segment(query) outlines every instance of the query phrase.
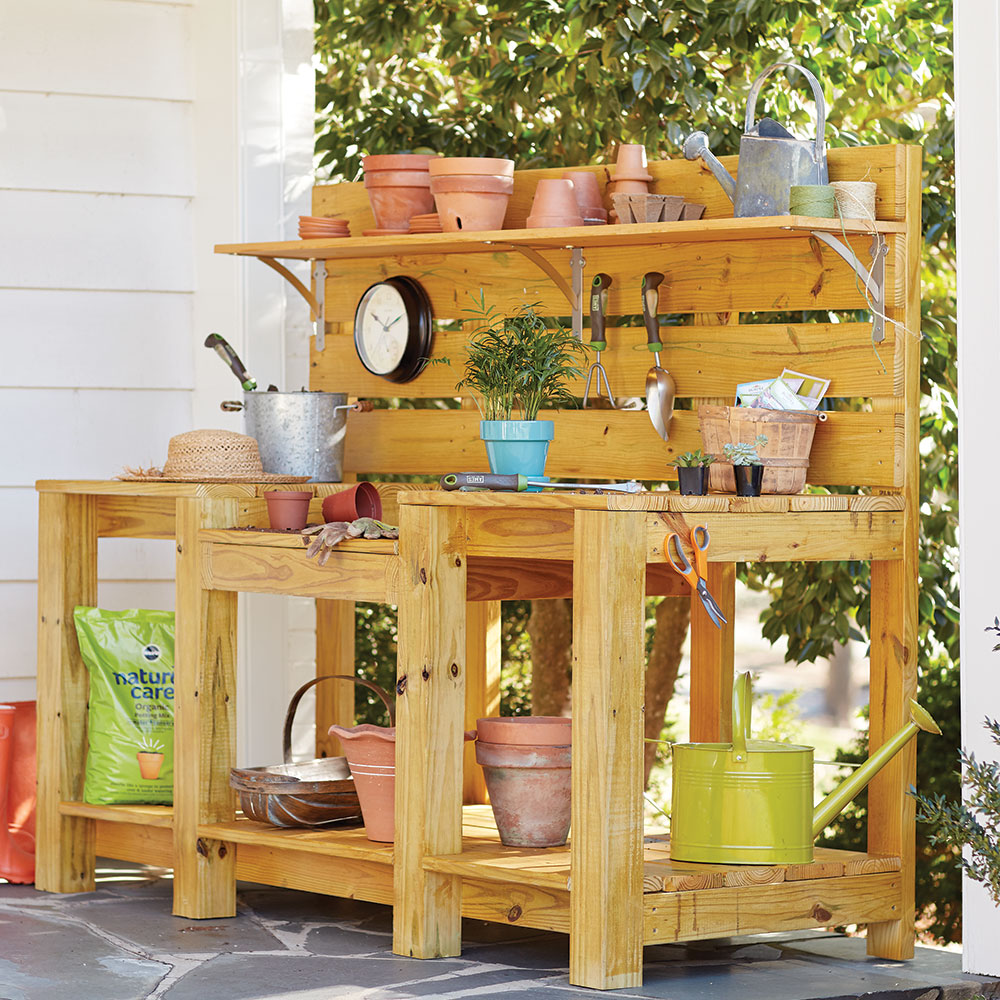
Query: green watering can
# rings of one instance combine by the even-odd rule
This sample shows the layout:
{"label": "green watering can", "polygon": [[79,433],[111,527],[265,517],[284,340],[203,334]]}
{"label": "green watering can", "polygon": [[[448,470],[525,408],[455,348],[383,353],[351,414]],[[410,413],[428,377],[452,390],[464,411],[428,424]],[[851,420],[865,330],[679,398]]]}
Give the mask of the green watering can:
{"label": "green watering can", "polygon": [[670,847],[671,859],[692,862],[735,864],[807,863],[813,860],[813,840],[919,730],[941,734],[930,714],[913,700],[909,702],[910,721],[813,810],[813,747],[750,739],[751,673],[740,673],[733,686],[733,742],[673,744],[672,803]]}

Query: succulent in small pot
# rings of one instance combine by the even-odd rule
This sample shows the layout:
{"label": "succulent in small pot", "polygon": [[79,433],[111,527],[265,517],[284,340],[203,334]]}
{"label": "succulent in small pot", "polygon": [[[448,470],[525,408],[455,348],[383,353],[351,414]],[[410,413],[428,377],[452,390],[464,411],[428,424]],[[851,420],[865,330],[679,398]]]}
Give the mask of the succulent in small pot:
{"label": "succulent in small pot", "polygon": [[737,494],[741,496],[760,496],[764,468],[756,449],[765,446],[768,441],[767,435],[758,434],[752,443],[743,442],[723,444],[723,451],[727,460],[732,464],[737,488]]}
{"label": "succulent in small pot", "polygon": [[676,458],[672,464],[677,468],[679,491],[682,495],[706,495],[708,491],[708,468],[714,461],[714,456],[705,454],[700,449],[683,453]]}

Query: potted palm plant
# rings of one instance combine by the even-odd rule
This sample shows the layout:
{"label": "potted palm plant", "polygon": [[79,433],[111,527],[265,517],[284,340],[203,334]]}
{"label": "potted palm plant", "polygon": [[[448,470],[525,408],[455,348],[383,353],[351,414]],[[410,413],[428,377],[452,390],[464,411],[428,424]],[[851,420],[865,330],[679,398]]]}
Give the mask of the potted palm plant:
{"label": "potted palm plant", "polygon": [[485,443],[491,472],[542,477],[549,445],[554,433],[554,421],[537,418],[541,409],[576,404],[569,390],[568,384],[581,376],[580,364],[585,354],[582,343],[574,338],[572,332],[556,320],[544,318],[536,311],[536,304],[525,304],[514,316],[502,316],[494,306],[487,307],[481,292],[477,309],[469,311],[479,323],[470,338],[464,376],[455,387],[471,392],[481,413],[480,436]]}
{"label": "potted palm plant", "polygon": [[699,449],[683,453],[676,458],[672,464],[677,468],[679,492],[683,495],[706,495],[708,490],[708,477],[709,467],[714,461],[714,457],[704,453]]}

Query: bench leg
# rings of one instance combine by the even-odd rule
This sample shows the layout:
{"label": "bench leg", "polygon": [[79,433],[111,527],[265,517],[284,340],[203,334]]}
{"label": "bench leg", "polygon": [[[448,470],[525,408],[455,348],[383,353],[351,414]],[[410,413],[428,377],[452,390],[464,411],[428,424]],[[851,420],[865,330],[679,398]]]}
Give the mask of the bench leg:
{"label": "bench leg", "polygon": [[176,500],[176,631],[174,771],[174,915],[192,918],[217,918],[235,915],[235,850],[232,844],[198,835],[199,824],[232,821],[235,814],[235,794],[229,786],[229,770],[235,764],[236,654],[237,594],[204,589],[199,533],[200,528],[234,526],[237,518],[236,500],[183,498]]}
{"label": "bench leg", "polygon": [[581,510],[575,513],[574,578],[571,876],[570,909],[570,983],[601,990],[641,986],[642,979],[643,917],[642,871],[643,867],[643,645],[646,536],[644,520],[628,512]]}
{"label": "bench leg", "polygon": [[734,667],[735,586],[736,579],[735,564],[709,562],[707,586],[728,621],[720,630],[714,625],[706,612],[699,596],[691,592],[691,620],[690,737],[692,741],[707,742],[729,741],[732,736],[732,694]]}
{"label": "bench leg", "polygon": [[[316,599],[316,676],[338,673],[355,674],[355,602],[340,600]],[[348,727],[355,725],[355,685],[342,681],[315,685],[315,732],[316,758],[344,756],[340,741],[327,733],[332,724]]]}
{"label": "bench leg", "polygon": [[464,516],[462,510],[402,504],[400,512],[400,576],[397,687],[393,949],[397,954],[420,958],[455,956],[461,952],[461,878],[423,870],[423,859],[428,856],[459,853],[462,844],[463,724],[465,716],[466,657],[466,570]]}
{"label": "bench leg", "polygon": [[[501,607],[499,601],[467,603],[467,652],[465,729],[475,730],[479,718],[500,715],[501,631]],[[463,775],[463,803],[468,804],[482,804],[488,801],[483,770],[475,761],[475,744],[471,742],[465,745]]]}
{"label": "bench leg", "polygon": [[97,605],[97,497],[43,493],[39,495],[38,638],[36,888],[60,893],[92,891],[95,885],[95,821],[59,815],[60,800],[81,800],[87,743],[87,712],[89,676],[79,653],[73,616],[75,605]]}

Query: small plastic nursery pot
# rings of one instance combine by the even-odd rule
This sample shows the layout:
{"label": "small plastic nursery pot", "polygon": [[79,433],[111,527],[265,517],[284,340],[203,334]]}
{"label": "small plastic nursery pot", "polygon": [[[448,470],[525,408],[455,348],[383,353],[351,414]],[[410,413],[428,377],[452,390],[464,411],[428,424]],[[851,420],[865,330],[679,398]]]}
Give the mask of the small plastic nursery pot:
{"label": "small plastic nursery pot", "polygon": [[283,530],[300,530],[306,527],[308,516],[309,505],[313,495],[311,491],[270,491],[265,494],[270,525],[272,529]]}
{"label": "small plastic nursery pot", "polygon": [[549,445],[554,436],[554,422],[550,420],[513,420],[487,421],[480,421],[480,436],[485,445],[491,472],[502,474],[520,474],[532,477],[543,477]]}
{"label": "small plastic nursery pot", "polygon": [[362,481],[345,490],[339,491],[324,498],[322,505],[322,515],[325,522],[340,521],[353,521],[361,517],[366,517],[381,520],[382,516],[381,498],[376,487],[371,483]]}
{"label": "small plastic nursery pot", "polygon": [[706,495],[708,491],[709,468],[705,466],[698,466],[686,467],[680,466],[677,468],[679,491],[682,495]]}
{"label": "small plastic nursery pot", "polygon": [[747,497],[761,496],[761,488],[763,480],[764,466],[759,464],[754,464],[747,466],[733,466],[737,495]]}

